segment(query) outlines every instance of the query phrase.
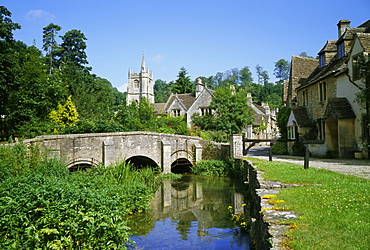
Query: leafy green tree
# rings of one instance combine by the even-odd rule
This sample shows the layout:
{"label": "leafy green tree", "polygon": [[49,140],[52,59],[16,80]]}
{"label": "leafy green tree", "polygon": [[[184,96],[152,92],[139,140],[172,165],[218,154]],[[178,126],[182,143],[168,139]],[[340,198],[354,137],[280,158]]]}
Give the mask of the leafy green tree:
{"label": "leafy green tree", "polygon": [[158,103],[165,103],[168,99],[171,93],[171,85],[166,83],[166,81],[159,79],[158,78],[155,82],[154,86],[154,90],[155,102]]}
{"label": "leafy green tree", "polygon": [[247,101],[247,94],[245,90],[242,90],[234,92],[232,89],[225,87],[216,89],[215,93],[209,108],[214,110],[214,114],[210,114],[203,116],[195,116],[194,125],[198,126],[202,125],[202,129],[209,130],[219,131],[224,132],[228,134],[233,134],[240,133],[247,125],[252,124],[254,119],[252,109],[248,106]]}
{"label": "leafy green tree", "polygon": [[180,71],[178,74],[178,78],[173,85],[172,88],[173,93],[178,94],[191,93],[194,91],[194,87],[186,70],[183,66],[180,70]]}
{"label": "leafy green tree", "polygon": [[13,37],[13,31],[22,28],[18,23],[14,23],[11,19],[12,14],[5,6],[0,6],[0,115],[4,116],[8,116],[6,109],[7,104],[9,99],[9,92],[15,89],[17,72],[16,72],[15,68],[17,64],[17,60],[15,48],[15,43]]}
{"label": "leafy green tree", "polygon": [[11,17],[12,13],[4,6],[0,6],[0,40],[3,41],[8,42],[12,40],[13,40],[13,31],[21,28],[21,27],[18,23],[14,23],[11,19]]}
{"label": "leafy green tree", "polygon": [[147,130],[152,131],[150,130],[155,130],[155,127],[154,127],[156,120],[156,115],[154,111],[154,106],[153,104],[149,102],[149,100],[145,98],[141,98],[139,104],[139,117],[141,130]]}
{"label": "leafy green tree", "polygon": [[118,111],[115,117],[115,120],[123,126],[123,130],[126,131],[136,131],[140,129],[139,109],[137,104],[134,100],[130,105],[121,105],[118,109]]}
{"label": "leafy green tree", "polygon": [[56,36],[57,34],[61,29],[61,27],[52,23],[49,24],[49,25],[43,28],[43,50],[46,51],[46,57],[47,63],[49,66],[50,75],[54,67],[54,64],[57,60],[58,53],[60,49],[59,45],[56,40]]}
{"label": "leafy green tree", "polygon": [[241,82],[240,87],[244,89],[247,89],[253,82],[252,72],[250,70],[248,66],[246,66],[239,71],[240,77]]}
{"label": "leafy green tree", "polygon": [[269,73],[265,70],[262,69],[264,68],[259,65],[256,65],[256,70],[258,79],[258,83],[262,85],[266,85],[264,84],[268,83],[269,78],[268,74]]}
{"label": "leafy green tree", "polygon": [[279,81],[278,82],[282,84],[283,82],[289,78],[289,70],[290,70],[289,66],[289,62],[284,59],[280,59],[279,61],[275,62],[275,66],[274,73],[275,77],[279,79]]}

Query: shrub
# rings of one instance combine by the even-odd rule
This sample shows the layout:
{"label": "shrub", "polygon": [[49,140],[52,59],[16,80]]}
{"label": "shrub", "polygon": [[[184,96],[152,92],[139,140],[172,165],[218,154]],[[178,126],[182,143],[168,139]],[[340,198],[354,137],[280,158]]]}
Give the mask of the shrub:
{"label": "shrub", "polygon": [[296,156],[304,156],[305,154],[305,147],[303,143],[304,142],[298,141],[297,141],[293,144],[292,151],[293,151],[292,154]]}
{"label": "shrub", "polygon": [[222,160],[201,160],[203,161],[199,161],[196,165],[192,166],[192,173],[200,175],[211,176],[228,177],[231,171],[231,165],[226,162]]}
{"label": "shrub", "polygon": [[271,146],[272,152],[274,154],[280,155],[284,155],[288,154],[287,143],[285,142],[277,142]]}

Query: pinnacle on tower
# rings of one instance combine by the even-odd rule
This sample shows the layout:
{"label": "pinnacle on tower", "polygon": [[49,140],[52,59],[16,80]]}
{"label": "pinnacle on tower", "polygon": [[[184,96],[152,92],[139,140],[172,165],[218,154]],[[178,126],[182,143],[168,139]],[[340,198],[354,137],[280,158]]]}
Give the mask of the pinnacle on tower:
{"label": "pinnacle on tower", "polygon": [[142,57],[141,72],[145,72],[146,70],[146,68],[144,55],[143,53]]}

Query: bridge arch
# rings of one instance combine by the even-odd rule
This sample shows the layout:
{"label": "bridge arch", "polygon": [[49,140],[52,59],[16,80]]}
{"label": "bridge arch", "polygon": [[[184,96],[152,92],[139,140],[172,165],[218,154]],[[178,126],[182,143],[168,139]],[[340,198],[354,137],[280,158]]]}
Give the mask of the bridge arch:
{"label": "bridge arch", "polygon": [[160,168],[156,162],[152,159],[149,157],[141,155],[135,155],[137,156],[133,156],[127,159],[126,162],[130,162],[138,169],[146,167],[159,168]]}
{"label": "bridge arch", "polygon": [[83,169],[99,166],[97,165],[101,164],[99,161],[93,158],[79,158],[77,159],[73,159],[67,163],[67,169],[69,169],[71,173],[75,171],[79,169],[85,170]]}
{"label": "bridge arch", "polygon": [[176,159],[171,165],[171,172],[174,173],[189,173],[191,172],[191,168],[193,165],[188,159],[184,158],[178,158],[180,159]]}

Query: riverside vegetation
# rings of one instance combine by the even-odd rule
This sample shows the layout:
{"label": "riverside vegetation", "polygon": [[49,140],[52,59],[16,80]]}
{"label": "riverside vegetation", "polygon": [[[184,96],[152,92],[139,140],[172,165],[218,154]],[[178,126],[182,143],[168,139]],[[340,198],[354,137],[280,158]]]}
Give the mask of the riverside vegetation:
{"label": "riverside vegetation", "polygon": [[149,202],[164,175],[158,175],[158,171],[148,168],[144,168],[139,171],[132,165],[123,161],[107,168],[101,166],[83,171],[69,172],[61,162],[55,159],[48,159],[37,146],[28,148],[22,144],[16,144],[12,147],[0,146],[0,244],[3,249],[125,249],[124,243],[129,241],[130,228],[126,224],[125,215],[143,212],[149,208]]}
{"label": "riverside vegetation", "polygon": [[279,210],[290,210],[299,212],[299,218],[288,222],[290,225],[290,229],[287,233],[287,240],[285,243],[287,249],[318,249],[322,250],[327,249],[369,249],[370,243],[370,235],[369,237],[370,223],[369,213],[370,205],[370,196],[368,192],[370,181],[366,179],[341,174],[323,169],[317,169],[313,168],[305,169],[301,166],[294,164],[282,162],[272,162],[253,158],[249,158],[257,168],[259,170],[264,172],[263,176],[266,180],[275,181],[288,184],[301,184],[297,187],[290,187],[282,189],[276,196],[271,197],[270,202]]}

